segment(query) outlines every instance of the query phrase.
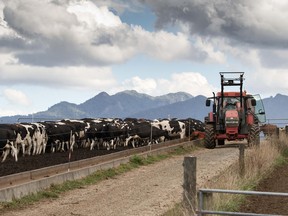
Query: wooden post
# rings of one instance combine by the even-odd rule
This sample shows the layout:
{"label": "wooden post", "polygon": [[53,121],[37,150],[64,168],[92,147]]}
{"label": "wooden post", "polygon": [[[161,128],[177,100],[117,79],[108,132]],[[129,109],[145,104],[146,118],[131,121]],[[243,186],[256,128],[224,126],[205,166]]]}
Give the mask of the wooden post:
{"label": "wooden post", "polygon": [[245,173],[245,165],[244,156],[245,146],[242,144],[240,144],[239,147],[239,173],[240,177],[244,177]]}
{"label": "wooden post", "polygon": [[197,191],[196,190],[196,157],[188,156],[186,157],[184,157],[184,164],[183,162],[184,170],[184,179],[183,190],[184,188],[183,197],[184,207],[188,210],[189,214],[190,215],[195,214],[196,206]]}

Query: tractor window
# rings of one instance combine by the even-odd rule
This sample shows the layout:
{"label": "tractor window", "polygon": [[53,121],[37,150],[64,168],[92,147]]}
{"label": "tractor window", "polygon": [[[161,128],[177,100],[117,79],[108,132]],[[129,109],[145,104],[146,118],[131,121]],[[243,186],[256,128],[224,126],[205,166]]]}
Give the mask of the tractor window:
{"label": "tractor window", "polygon": [[226,110],[230,110],[235,109],[240,107],[239,103],[240,104],[239,98],[233,97],[225,97],[223,100],[223,108],[228,109]]}
{"label": "tractor window", "polygon": [[255,114],[258,118],[261,123],[262,123],[266,122],[266,118],[264,106],[261,98],[259,94],[255,95],[253,95],[254,99],[256,100],[255,113]]}

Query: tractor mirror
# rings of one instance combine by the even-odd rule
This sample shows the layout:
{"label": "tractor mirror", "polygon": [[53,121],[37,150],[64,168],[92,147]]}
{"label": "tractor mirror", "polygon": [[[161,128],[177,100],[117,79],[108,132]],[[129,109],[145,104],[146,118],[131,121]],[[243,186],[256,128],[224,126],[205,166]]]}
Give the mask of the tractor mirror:
{"label": "tractor mirror", "polygon": [[253,97],[253,99],[251,99],[251,104],[252,106],[256,106],[256,101]]}
{"label": "tractor mirror", "polygon": [[211,102],[208,98],[206,101],[206,105],[208,108],[211,104]]}

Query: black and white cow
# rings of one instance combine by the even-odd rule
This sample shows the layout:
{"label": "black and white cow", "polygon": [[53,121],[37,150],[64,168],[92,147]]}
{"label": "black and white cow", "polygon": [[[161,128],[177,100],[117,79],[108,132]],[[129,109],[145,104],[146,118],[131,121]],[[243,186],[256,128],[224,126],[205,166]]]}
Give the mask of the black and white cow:
{"label": "black and white cow", "polygon": [[73,150],[76,143],[78,147],[81,146],[85,146],[86,136],[86,132],[89,127],[89,124],[83,120],[76,120],[64,119],[66,120],[62,120],[59,122],[64,123],[68,126],[71,127],[73,136],[75,136],[71,138],[76,140],[75,141],[74,143],[72,142],[70,147],[73,152]]}
{"label": "black and white cow", "polygon": [[31,154],[31,149],[32,151],[33,145],[32,136],[34,136],[35,126],[30,123],[20,123],[13,125],[17,128],[15,130],[17,134],[15,145],[17,149],[18,153],[22,152],[22,156],[29,155]]}
{"label": "black and white cow", "polygon": [[40,123],[32,123],[34,130],[34,132],[32,136],[33,151],[32,153],[33,155],[38,154],[43,154],[45,153],[48,140],[48,136],[46,132],[46,129],[44,125]]}
{"label": "black and white cow", "polygon": [[104,125],[103,132],[105,137],[104,140],[104,146],[106,143],[106,146],[107,150],[112,149],[116,149],[117,146],[124,146],[124,143],[127,136],[127,132],[128,126],[124,120],[117,118],[111,121],[111,120]]}
{"label": "black and white cow", "polygon": [[122,142],[123,144],[123,139],[125,139],[127,134],[127,129],[125,123],[121,119],[115,118],[116,119],[108,118],[100,118],[96,119],[84,119],[85,122],[89,125],[86,131],[87,145],[89,145],[91,150],[97,145],[97,148],[100,149],[100,145],[108,150],[112,149],[116,149],[116,146],[121,145]]}
{"label": "black and white cow", "polygon": [[16,162],[17,160],[18,162],[17,150],[15,146],[15,142],[17,137],[17,135],[15,131],[15,127],[14,125],[6,124],[0,124],[0,149],[2,152],[2,162],[4,162],[9,154],[10,154],[10,151]]}
{"label": "black and white cow", "polygon": [[185,138],[185,136],[186,128],[185,123],[182,122],[177,120],[159,120],[152,122],[152,125],[162,130],[167,131],[170,139],[180,138],[181,139]]}
{"label": "black and white cow", "polygon": [[168,133],[168,132],[156,127],[148,120],[141,120],[129,118],[130,119],[125,119],[126,124],[127,122],[128,128],[128,135],[125,142],[125,146],[128,146],[130,142],[134,149],[136,146],[148,144],[148,145],[153,143],[154,142],[158,142],[157,140],[161,139],[162,141],[166,139],[164,138],[169,138]]}
{"label": "black and white cow", "polygon": [[86,142],[85,146],[87,146],[91,149],[89,150],[93,150],[96,145],[99,150],[101,145],[103,144],[103,135],[102,131],[104,126],[105,126],[105,121],[104,123],[103,119],[91,119],[85,118],[87,119],[81,119],[86,122],[87,126],[86,132],[85,134],[86,138]]}
{"label": "black and white cow", "polygon": [[17,148],[19,153],[22,148],[22,152],[23,156],[26,155],[33,155],[43,153],[45,153],[46,146],[48,137],[47,136],[46,132],[45,127],[43,124],[39,123],[21,123],[13,125],[18,129],[15,129],[17,133],[17,136],[15,144]]}
{"label": "black and white cow", "polygon": [[70,150],[71,146],[73,148],[75,141],[75,135],[73,131],[73,127],[71,125],[67,125],[66,123],[58,121],[54,122],[46,122],[48,121],[40,123],[45,126],[46,132],[48,137],[48,141],[47,146],[48,144],[51,148],[51,152],[58,151],[63,151]]}
{"label": "black and white cow", "polygon": [[181,119],[178,121],[184,122],[186,126],[186,137],[191,137],[189,138],[194,139],[198,138],[199,134],[200,133],[204,133],[205,129],[205,124],[201,121],[196,119],[190,118],[186,118],[188,119]]}

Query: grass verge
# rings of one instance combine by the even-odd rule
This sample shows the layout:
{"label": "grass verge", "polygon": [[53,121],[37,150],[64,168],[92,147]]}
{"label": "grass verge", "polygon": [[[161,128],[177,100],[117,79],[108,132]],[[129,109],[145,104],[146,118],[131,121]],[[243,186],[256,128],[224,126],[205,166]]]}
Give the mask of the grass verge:
{"label": "grass verge", "polygon": [[106,179],[112,178],[139,167],[148,165],[153,164],[166,159],[174,156],[187,154],[192,152],[198,149],[200,147],[192,146],[187,147],[179,147],[167,153],[156,155],[144,157],[136,155],[132,156],[128,164],[122,164],[116,168],[112,168],[107,170],[100,170],[80,180],[68,181],[62,184],[53,185],[49,188],[45,190],[23,197],[24,198],[14,200],[10,202],[4,202],[0,203],[1,212],[6,211],[14,210],[24,208],[29,206],[36,202],[46,199],[56,199],[65,192],[70,190],[82,188],[99,182]]}
{"label": "grass verge", "polygon": [[[216,177],[207,182],[203,188],[235,190],[254,190],[261,180],[269,175],[277,167],[288,164],[288,148],[287,137],[286,136],[280,136],[280,138],[272,137],[264,141],[262,141],[260,147],[253,147],[245,150],[245,173],[241,177],[239,167],[239,162],[232,165],[226,170]],[[209,199],[209,202],[205,203],[205,210],[210,210],[236,212],[245,200],[246,196],[242,195],[236,195],[213,193],[213,199]],[[178,203],[171,209],[162,216],[183,216],[188,215],[187,212],[182,203]]]}
{"label": "grass verge", "polygon": [[[272,137],[262,142],[260,147],[254,147],[245,151],[245,171],[244,176],[240,176],[239,165],[238,163],[232,166],[223,174],[213,181],[209,182],[206,187],[211,188],[234,190],[254,190],[261,180],[268,176],[274,169],[287,163],[287,155],[288,143],[286,142],[286,138],[280,138]],[[246,196],[242,195],[222,194],[213,194],[213,198],[214,202],[210,205],[211,209],[215,209],[219,211],[229,211],[234,212],[238,210],[240,206],[245,200]]]}

